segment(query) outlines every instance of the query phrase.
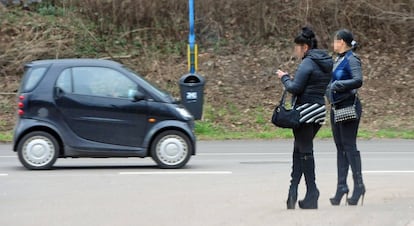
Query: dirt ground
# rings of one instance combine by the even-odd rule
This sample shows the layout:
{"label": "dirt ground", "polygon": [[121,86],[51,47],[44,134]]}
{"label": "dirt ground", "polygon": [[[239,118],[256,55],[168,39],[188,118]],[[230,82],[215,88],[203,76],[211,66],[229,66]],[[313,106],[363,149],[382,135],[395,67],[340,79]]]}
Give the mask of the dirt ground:
{"label": "dirt ground", "polygon": [[[274,106],[280,97],[283,86],[274,73],[276,69],[280,68],[293,74],[299,62],[291,57],[291,46],[284,44],[285,48],[252,46],[236,46],[223,49],[217,54],[211,50],[201,54],[199,58],[200,64],[200,74],[205,76],[207,80],[205,93],[208,104],[212,105],[213,109],[225,108],[229,106],[235,106],[241,114],[251,115],[256,109],[263,108],[268,113],[265,117],[270,118]],[[363,106],[362,127],[369,130],[390,129],[403,129],[410,130],[414,129],[414,117],[412,113],[414,109],[414,72],[414,60],[412,56],[413,50],[408,54],[401,55],[399,50],[387,52],[371,52],[363,50],[358,53],[362,61],[364,81],[363,87],[359,91]],[[185,69],[185,62],[180,65],[157,71],[149,71],[148,76],[156,79],[159,83],[163,83],[164,76],[163,71],[168,71],[173,78],[172,84]],[[235,128],[239,124],[248,125],[255,128],[254,121],[251,117],[242,118],[236,124],[226,116],[219,122],[229,128]]]}
{"label": "dirt ground", "polygon": [[[212,111],[219,111],[220,109],[232,107],[241,115],[245,114],[248,117],[239,117],[236,121],[232,119],[232,115],[224,115],[220,118],[215,119],[215,123],[231,130],[237,130],[238,125],[244,124],[243,128],[256,127],[254,117],[255,109],[262,109],[265,113],[265,118],[270,118],[272,109],[277,102],[282,90],[282,85],[273,72],[279,68],[294,73],[296,66],[299,62],[290,57],[290,48],[279,49],[275,48],[239,46],[227,49],[218,54],[212,50],[200,54],[199,61],[199,73],[206,77],[205,98],[205,103],[211,107]],[[378,55],[363,51],[359,53],[363,63],[364,84],[360,91],[360,95],[364,109],[362,121],[362,128],[376,130],[385,128],[414,130],[414,104],[413,57],[403,58],[396,53],[382,53]],[[178,57],[171,57],[161,61],[150,62],[145,73],[147,78],[178,97],[178,86],[177,82],[180,76],[186,72],[186,64],[185,59]],[[0,95],[0,101],[2,110],[0,117],[2,130],[8,130],[12,128],[14,122],[15,108],[15,95]],[[17,91],[18,81],[13,81],[1,92],[13,92]],[[133,66],[138,59],[123,60],[128,65]],[[398,59],[390,63],[390,58]]]}
{"label": "dirt ground", "polygon": [[[200,48],[198,73],[206,77],[205,98],[205,105],[208,111],[215,112],[216,117],[209,120],[227,130],[236,131],[253,129],[260,131],[264,125],[257,125],[257,114],[263,114],[264,120],[270,119],[273,108],[280,97],[282,85],[273,72],[279,68],[293,74],[299,62],[292,58],[292,43],[274,38],[275,42],[271,45],[244,45],[234,40],[218,48]],[[363,68],[364,84],[360,91],[363,107],[362,128],[370,130],[388,129],[403,130],[414,130],[414,124],[414,80],[414,47],[408,43],[403,43],[392,48],[382,49],[378,47],[378,40],[367,43],[362,43],[362,48],[358,53],[362,60]],[[10,19],[1,20],[0,34],[0,131],[7,131],[12,129],[15,121],[16,111],[16,96],[9,93],[16,93],[22,75],[24,63],[35,59],[77,57],[75,38],[76,34],[72,34],[71,27],[59,26],[51,26],[43,18],[32,16],[27,18],[19,19],[19,27]],[[175,96],[179,96],[178,80],[187,70],[186,56],[175,54],[153,56],[145,55],[133,55],[115,59],[137,71],[153,82],[170,92]],[[100,56],[112,58],[106,52],[102,52]],[[62,24],[64,19],[60,18],[55,23]],[[38,27],[33,27],[33,19],[38,23]]]}

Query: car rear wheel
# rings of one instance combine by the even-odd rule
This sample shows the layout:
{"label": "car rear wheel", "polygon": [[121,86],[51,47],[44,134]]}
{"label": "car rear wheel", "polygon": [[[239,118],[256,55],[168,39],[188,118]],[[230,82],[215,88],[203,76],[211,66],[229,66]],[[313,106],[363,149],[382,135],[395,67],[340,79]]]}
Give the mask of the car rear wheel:
{"label": "car rear wheel", "polygon": [[188,137],[184,133],[177,131],[170,130],[172,131],[165,131],[157,135],[152,144],[151,149],[151,155],[154,160],[160,168],[170,169],[174,169],[181,168],[186,165],[192,155],[193,149],[192,145]]}
{"label": "car rear wheel", "polygon": [[35,132],[32,132],[26,135],[22,138],[18,144],[17,150],[19,159],[23,166],[29,169],[37,170],[46,169],[50,169],[56,161],[59,151],[59,147],[58,143],[54,137],[48,133],[39,131]]}

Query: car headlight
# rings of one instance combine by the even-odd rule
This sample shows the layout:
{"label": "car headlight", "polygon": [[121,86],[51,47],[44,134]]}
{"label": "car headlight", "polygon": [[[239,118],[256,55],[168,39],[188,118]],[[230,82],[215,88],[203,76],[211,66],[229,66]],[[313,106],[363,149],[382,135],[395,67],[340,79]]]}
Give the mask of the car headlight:
{"label": "car headlight", "polygon": [[184,108],[176,108],[177,111],[183,118],[187,119],[191,119],[194,117]]}

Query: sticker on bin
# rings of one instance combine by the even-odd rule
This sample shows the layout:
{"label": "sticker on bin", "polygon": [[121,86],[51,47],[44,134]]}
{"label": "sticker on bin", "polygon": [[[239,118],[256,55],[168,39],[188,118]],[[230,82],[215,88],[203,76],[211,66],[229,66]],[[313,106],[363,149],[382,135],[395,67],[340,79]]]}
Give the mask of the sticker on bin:
{"label": "sticker on bin", "polygon": [[197,92],[186,92],[186,99],[189,100],[196,100],[197,98]]}

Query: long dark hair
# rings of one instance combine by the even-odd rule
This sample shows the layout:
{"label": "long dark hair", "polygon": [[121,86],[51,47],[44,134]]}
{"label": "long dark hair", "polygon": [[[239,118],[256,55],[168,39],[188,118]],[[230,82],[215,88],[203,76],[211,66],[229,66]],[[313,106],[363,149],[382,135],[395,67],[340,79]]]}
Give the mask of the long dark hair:
{"label": "long dark hair", "polygon": [[314,32],[313,32],[311,28],[307,27],[303,27],[301,31],[296,37],[294,40],[295,43],[300,45],[304,45],[304,44],[308,45],[310,49],[314,49],[318,47],[318,43]]}
{"label": "long dark hair", "polygon": [[342,30],[338,30],[335,34],[335,39],[338,40],[343,40],[347,45],[349,47],[353,50],[355,51],[357,49],[358,45],[358,44],[354,39],[353,33],[346,29],[340,29]]}

